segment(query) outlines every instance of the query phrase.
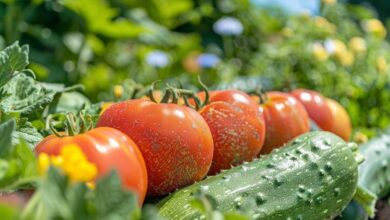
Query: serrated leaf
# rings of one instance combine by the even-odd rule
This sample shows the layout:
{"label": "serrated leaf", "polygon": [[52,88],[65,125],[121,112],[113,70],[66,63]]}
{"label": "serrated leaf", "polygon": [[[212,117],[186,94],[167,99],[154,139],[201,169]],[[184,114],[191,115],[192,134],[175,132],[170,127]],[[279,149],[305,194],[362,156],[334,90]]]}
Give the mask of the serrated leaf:
{"label": "serrated leaf", "polygon": [[17,143],[20,139],[24,140],[28,145],[30,149],[34,149],[34,148],[43,138],[43,137],[33,125],[29,122],[27,118],[21,118],[17,120],[16,129],[14,133],[13,134],[13,143]]}
{"label": "serrated leaf", "polygon": [[18,113],[22,114],[27,115],[31,113],[43,110],[45,106],[51,102],[54,97],[54,95],[61,91],[58,89],[53,89],[43,85],[40,83],[35,81],[34,79],[23,74],[20,74],[7,83],[3,88],[3,92],[5,92],[5,97],[3,97],[0,103],[0,110],[7,114],[14,113]]}
{"label": "serrated leaf", "polygon": [[15,128],[15,121],[13,120],[8,120],[0,125],[0,157],[2,157],[6,154],[7,154],[12,145],[12,134]]}
{"label": "serrated leaf", "polygon": [[24,70],[24,69],[29,63],[28,57],[29,49],[28,45],[24,45],[20,47],[18,42],[15,42],[15,43],[4,49],[4,50],[0,51],[0,88],[4,86],[8,81],[12,79],[16,72],[20,72]]}

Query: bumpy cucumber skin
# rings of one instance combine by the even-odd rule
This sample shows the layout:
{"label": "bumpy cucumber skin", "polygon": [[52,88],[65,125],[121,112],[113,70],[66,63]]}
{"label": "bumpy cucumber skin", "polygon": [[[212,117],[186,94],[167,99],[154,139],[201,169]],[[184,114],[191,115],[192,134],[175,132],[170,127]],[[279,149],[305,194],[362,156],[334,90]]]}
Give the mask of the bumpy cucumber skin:
{"label": "bumpy cucumber skin", "polygon": [[339,214],[351,200],[357,187],[358,175],[357,163],[352,148],[337,136],[328,132],[317,131],[302,135],[279,150],[273,152],[265,157],[242,165],[223,172],[217,175],[180,190],[174,193],[158,204],[160,208],[160,214],[170,219],[196,219],[202,216],[188,204],[193,198],[193,193],[202,190],[214,197],[217,202],[217,207],[221,212],[238,211],[248,213],[254,219],[271,220],[280,219],[289,219],[312,220],[331,219]]}
{"label": "bumpy cucumber skin", "polygon": [[359,185],[364,187],[373,193],[379,198],[386,196],[390,191],[390,133],[388,130],[387,134],[384,134],[377,138],[373,139],[359,147],[361,154],[365,157],[365,161],[359,166]]}

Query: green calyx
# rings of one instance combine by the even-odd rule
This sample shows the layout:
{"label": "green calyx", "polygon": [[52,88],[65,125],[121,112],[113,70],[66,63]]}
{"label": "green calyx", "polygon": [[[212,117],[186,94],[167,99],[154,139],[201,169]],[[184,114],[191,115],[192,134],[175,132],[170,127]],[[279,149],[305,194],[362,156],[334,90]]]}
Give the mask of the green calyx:
{"label": "green calyx", "polygon": [[54,135],[55,134],[58,137],[74,136],[80,134],[84,133],[92,129],[93,127],[93,122],[92,117],[86,114],[80,113],[78,118],[74,113],[69,112],[65,115],[65,119],[63,123],[65,126],[65,134],[63,134],[57,130],[56,126],[56,122],[54,120],[52,116],[47,118],[47,124],[50,129]]}
{"label": "green calyx", "polygon": [[[181,88],[182,87],[180,84],[180,88],[175,87],[175,86],[168,84],[166,86],[164,94],[161,100],[157,101],[153,93],[155,90],[155,84],[159,82],[159,81],[154,82],[151,86],[148,93],[150,100],[156,103],[170,103],[177,104],[181,97],[184,101],[185,105],[193,109],[198,110],[200,109],[209,103],[209,91],[207,87],[200,79],[198,76],[198,80],[200,85],[202,89],[205,93],[205,100],[202,102],[195,92],[191,90]],[[195,105],[191,104],[188,99],[193,99],[195,104]]]}

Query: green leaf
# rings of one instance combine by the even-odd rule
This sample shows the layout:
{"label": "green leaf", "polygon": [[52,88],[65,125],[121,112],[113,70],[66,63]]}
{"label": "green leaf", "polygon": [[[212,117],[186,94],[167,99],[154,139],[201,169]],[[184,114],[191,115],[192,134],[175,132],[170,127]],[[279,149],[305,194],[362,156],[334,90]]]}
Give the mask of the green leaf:
{"label": "green leaf", "polygon": [[22,139],[21,138],[19,142],[14,148],[13,157],[18,159],[19,161],[19,166],[21,166],[20,171],[21,169],[20,177],[23,178],[27,178],[36,176],[38,174],[37,169],[36,159],[34,154],[26,142]]}
{"label": "green leaf", "polygon": [[95,202],[97,211],[98,219],[125,219],[135,214],[138,208],[136,196],[132,193],[124,190],[123,191],[121,181],[116,171],[112,171],[112,172],[102,179],[97,183],[95,192],[96,198]]}
{"label": "green leaf", "polygon": [[117,38],[121,38],[136,37],[140,34],[146,31],[145,28],[130,21],[123,18],[115,20],[118,15],[118,10],[110,7],[104,1],[100,0],[80,0],[76,1],[70,0],[64,0],[63,2],[64,6],[73,11],[79,15],[84,18],[89,30],[94,33],[99,34],[105,35],[106,37]]}
{"label": "green leaf", "polygon": [[15,43],[6,48],[0,52],[0,88],[4,86],[17,72],[22,72],[24,69],[29,63],[28,57],[29,49],[28,45],[24,45],[20,47],[18,42],[15,42]]}
{"label": "green leaf", "polygon": [[23,142],[27,143],[30,148],[30,149],[34,149],[37,144],[43,139],[43,137],[27,118],[19,118],[17,121],[16,131],[13,134],[13,143],[15,143],[19,140],[23,140]]}
{"label": "green leaf", "polygon": [[23,74],[20,74],[12,79],[12,80],[3,87],[3,92],[5,93],[5,97],[1,100],[0,105],[0,111],[1,111],[7,114],[14,113],[20,113],[26,115],[37,112],[38,111],[42,111],[46,105],[50,103],[54,97],[56,93],[61,92],[61,89],[57,88],[50,87],[45,84],[38,83],[34,79]]}
{"label": "green leaf", "polygon": [[6,175],[9,168],[9,164],[8,161],[1,159],[0,160],[0,179],[1,181],[4,177],[5,178]]}
{"label": "green leaf", "polygon": [[0,135],[1,133],[0,140],[0,157],[2,157],[8,152],[12,145],[12,141],[11,143],[12,138],[12,134],[15,128],[15,121],[13,120],[9,120],[4,123],[0,125]]}
{"label": "green leaf", "polygon": [[[116,219],[140,219],[140,210],[138,206],[136,197],[133,193],[123,190],[120,179],[116,173],[112,172],[98,180],[95,191],[85,186],[85,183],[77,183],[69,182],[69,180],[61,171],[54,167],[50,167],[47,173],[47,177],[41,180],[39,184],[36,192],[31,200],[30,200],[22,214],[25,219]],[[149,207],[144,211],[145,219],[160,219],[155,209]],[[43,209],[39,210],[40,207],[44,207]]]}

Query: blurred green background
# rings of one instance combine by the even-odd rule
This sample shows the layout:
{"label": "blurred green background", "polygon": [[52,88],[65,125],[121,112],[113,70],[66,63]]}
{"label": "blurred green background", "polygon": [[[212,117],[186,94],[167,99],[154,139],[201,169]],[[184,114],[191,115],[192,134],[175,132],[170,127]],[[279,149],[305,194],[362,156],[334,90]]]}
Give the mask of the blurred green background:
{"label": "blurred green background", "polygon": [[332,0],[283,0],[273,1],[251,0],[54,0],[50,1],[36,0],[0,0],[0,49],[17,40],[30,46],[31,67],[41,81],[62,83],[69,85],[80,83],[85,86],[84,95],[94,102],[110,99],[108,95],[114,86],[129,78],[146,85],[158,79],[180,80],[183,84],[190,87],[197,84],[196,78],[199,73],[208,86],[215,88],[234,87],[249,91],[260,85],[267,89],[287,91],[299,87],[314,89],[341,102],[347,109],[352,119],[355,131],[371,135],[390,124],[390,82],[388,65],[390,58],[386,26],[390,26],[390,3],[385,0],[368,1],[354,0],[339,2]]}

